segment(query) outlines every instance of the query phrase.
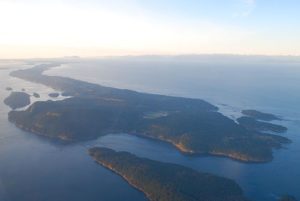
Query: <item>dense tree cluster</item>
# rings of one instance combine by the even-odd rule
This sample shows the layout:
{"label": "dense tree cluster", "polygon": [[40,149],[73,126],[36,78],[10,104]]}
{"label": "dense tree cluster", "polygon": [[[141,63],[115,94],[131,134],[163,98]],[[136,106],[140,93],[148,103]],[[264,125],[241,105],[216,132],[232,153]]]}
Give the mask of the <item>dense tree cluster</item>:
{"label": "dense tree cluster", "polygon": [[202,173],[183,166],[155,161],[143,158],[139,158],[127,152],[116,152],[110,149],[104,148],[93,148],[89,150],[90,155],[99,163],[117,173],[127,180],[129,183],[145,193],[148,198],[152,201],[246,201],[242,191],[238,185],[232,180],[206,173]]}

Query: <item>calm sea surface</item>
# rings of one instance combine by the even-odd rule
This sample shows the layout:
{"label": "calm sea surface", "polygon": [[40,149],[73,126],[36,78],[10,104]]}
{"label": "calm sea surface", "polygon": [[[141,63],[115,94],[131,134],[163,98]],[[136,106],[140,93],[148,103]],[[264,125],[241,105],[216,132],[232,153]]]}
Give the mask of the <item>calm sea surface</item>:
{"label": "calm sea surface", "polygon": [[0,67],[0,129],[0,200],[8,201],[55,200],[60,201],[73,200],[102,201],[129,200],[145,200],[143,194],[130,187],[127,183],[118,176],[93,162],[86,152],[88,148],[97,145],[130,152],[142,157],[185,165],[200,171],[210,172],[236,180],[241,186],[248,197],[255,201],[274,201],[280,195],[289,193],[300,199],[300,64],[295,61],[276,59],[237,59],[187,58],[183,57],[177,58],[147,57],[143,58],[121,58],[86,60],[78,60],[46,72],[46,74],[64,76],[104,85],[147,92],[204,99],[218,106],[223,114],[233,119],[239,116],[242,109],[255,109],[276,114],[286,119],[279,122],[290,130],[283,135],[294,141],[283,149],[274,151],[274,159],[271,163],[259,164],[247,164],[220,157],[190,157],[182,155],[173,147],[165,143],[140,138],[124,134],[109,135],[93,141],[72,145],[63,145],[19,130],[7,121],[8,108],[1,101],[9,94],[4,88],[8,86],[17,90],[26,89],[27,93],[37,92],[41,94],[41,100],[48,100],[47,94],[54,91],[44,86],[9,77],[9,72],[15,69],[28,67],[21,63],[7,62],[1,62]]}

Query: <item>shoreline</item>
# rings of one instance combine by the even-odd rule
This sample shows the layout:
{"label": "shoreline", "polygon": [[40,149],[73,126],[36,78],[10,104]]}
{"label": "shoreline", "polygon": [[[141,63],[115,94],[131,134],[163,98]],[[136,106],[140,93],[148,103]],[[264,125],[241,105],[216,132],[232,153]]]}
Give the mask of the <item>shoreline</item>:
{"label": "shoreline", "polygon": [[[238,162],[246,164],[257,164],[268,163],[272,161],[273,157],[269,159],[265,160],[249,160],[240,158],[233,155],[220,152],[206,152],[208,153],[202,152],[203,153],[197,152],[199,153],[191,151],[193,150],[188,151],[184,151],[187,149],[183,149],[171,140],[166,140],[149,136],[141,134],[133,133],[123,133],[126,134],[131,135],[142,138],[159,142],[164,143],[171,146],[181,153],[181,154],[186,155],[192,157],[198,157],[196,156],[205,157],[216,157],[228,159]],[[114,133],[110,133],[113,135],[114,135]]]}
{"label": "shoreline", "polygon": [[[94,147],[88,150],[88,153],[95,163],[99,165],[124,179],[127,183],[138,191],[144,194],[149,201],[164,200],[168,200],[172,201],[175,197],[170,196],[171,191],[180,200],[237,200],[250,201],[244,196],[244,191],[237,182],[232,179],[206,172],[202,172],[174,163],[167,163],[140,157],[125,151],[115,151],[111,149],[103,147]],[[197,188],[190,191],[186,189],[190,183],[195,183]],[[212,189],[209,192],[201,190],[206,188]],[[169,172],[165,177],[163,176],[165,171]],[[127,160],[124,164],[120,162]],[[149,175],[144,171],[149,171]],[[164,188],[164,186],[169,186],[169,188]]]}
{"label": "shoreline", "polygon": [[149,201],[153,201],[149,198],[151,197],[144,191],[136,185],[131,182],[127,177],[123,175],[112,167],[111,166],[104,163],[100,161],[99,161],[93,157],[92,157],[95,162],[108,170],[115,174],[120,176],[122,178],[131,186],[138,191],[144,194],[145,198],[149,200]]}

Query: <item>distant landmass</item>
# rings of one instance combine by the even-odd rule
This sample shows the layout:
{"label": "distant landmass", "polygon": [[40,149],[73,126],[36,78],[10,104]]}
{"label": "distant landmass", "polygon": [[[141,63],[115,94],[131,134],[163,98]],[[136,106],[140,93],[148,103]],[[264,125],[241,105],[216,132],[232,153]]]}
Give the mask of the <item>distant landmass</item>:
{"label": "distant landmass", "polygon": [[269,121],[276,120],[280,120],[282,119],[272,114],[266,113],[261,112],[256,110],[243,110],[242,113],[243,114],[250,117],[254,118],[258,120]]}
{"label": "distant landmass", "polygon": [[266,122],[259,121],[254,118],[250,117],[241,117],[236,120],[238,121],[240,125],[242,125],[248,129],[250,130],[261,131],[270,131],[280,133],[286,132],[287,130],[287,128],[283,126],[270,123]]}
{"label": "distant landmass", "polygon": [[24,92],[11,92],[11,93],[4,101],[4,103],[10,107],[12,109],[16,109],[24,107],[30,104],[30,95]]}
{"label": "distant landmass", "polygon": [[139,158],[132,154],[125,152],[116,152],[110,149],[104,148],[93,148],[89,150],[89,154],[93,157],[95,161],[123,177],[128,183],[144,193],[150,201],[156,201],[245,201],[247,200],[243,195],[241,188],[232,180],[206,173],[202,173],[186,167],[168,163],[164,163],[143,158]]}
{"label": "distant landmass", "polygon": [[189,154],[209,154],[223,156],[246,162],[266,162],[272,160],[272,148],[280,148],[285,143],[290,142],[287,138],[271,134],[267,134],[237,123],[218,112],[218,108],[205,101],[197,99],[175,97],[135,92],[135,91],[111,88],[63,77],[43,75],[44,71],[59,64],[58,63],[39,65],[30,69],[20,70],[12,72],[11,76],[46,85],[62,92],[62,95],[73,97],[60,101],[35,102],[26,111],[11,111],[8,119],[20,128],[37,134],[69,141],[78,141],[94,139],[106,134],[123,132],[163,141],[170,143],[184,153]]}

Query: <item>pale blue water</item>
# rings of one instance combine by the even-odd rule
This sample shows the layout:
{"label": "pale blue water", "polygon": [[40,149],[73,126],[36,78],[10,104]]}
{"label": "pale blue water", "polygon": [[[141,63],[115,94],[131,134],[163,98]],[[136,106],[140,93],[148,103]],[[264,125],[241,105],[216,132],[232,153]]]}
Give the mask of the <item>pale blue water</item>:
{"label": "pale blue water", "polygon": [[[241,110],[247,108],[256,109],[280,115],[286,120],[279,123],[288,127],[289,131],[284,135],[294,141],[284,149],[274,150],[274,159],[271,163],[261,164],[246,164],[224,158],[212,157],[188,157],[181,154],[174,148],[168,144],[123,134],[105,136],[95,141],[83,143],[71,146],[65,146],[22,132],[6,121],[8,109],[0,102],[0,122],[1,126],[0,139],[0,194],[8,201],[13,200],[31,200],[35,198],[41,200],[145,200],[144,195],[135,190],[117,176],[93,162],[86,153],[87,148],[95,145],[99,145],[127,151],[143,157],[180,164],[199,170],[213,173],[234,179],[239,183],[249,198],[256,201],[272,201],[282,194],[291,194],[300,199],[300,88],[300,64],[294,60],[267,58],[238,59],[208,58],[162,58],[150,57],[152,58],[130,58],[98,60],[79,60],[74,63],[50,70],[46,74],[65,76],[114,87],[131,89],[147,92],[190,97],[201,98],[219,106],[222,112],[232,118],[239,116]],[[1,77],[1,86],[9,80],[13,84],[25,86],[23,81],[11,80],[5,73],[10,70],[0,71]],[[0,94],[2,100],[7,94],[3,88]],[[38,91],[48,91],[39,87]],[[28,87],[36,86],[29,82]]]}

